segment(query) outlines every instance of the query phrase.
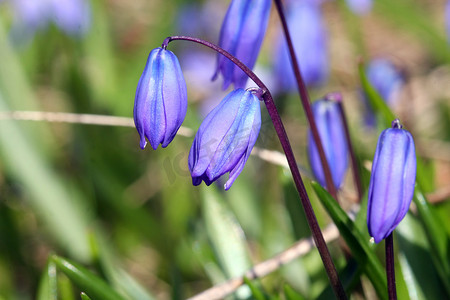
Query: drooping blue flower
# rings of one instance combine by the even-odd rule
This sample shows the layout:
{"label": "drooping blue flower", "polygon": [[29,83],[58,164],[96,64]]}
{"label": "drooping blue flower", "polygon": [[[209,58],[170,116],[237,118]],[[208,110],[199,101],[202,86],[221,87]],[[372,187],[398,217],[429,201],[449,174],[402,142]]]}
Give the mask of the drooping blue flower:
{"label": "drooping blue flower", "polygon": [[9,0],[13,9],[14,21],[12,32],[15,39],[19,40],[33,36],[36,31],[43,29],[52,22],[56,24],[59,28],[69,35],[76,36],[84,34],[88,29],[90,25],[91,12],[89,2],[85,0]]}
{"label": "drooping blue flower", "polygon": [[[225,17],[220,33],[219,46],[229,52],[244,63],[248,67],[252,69],[256,61],[266,30],[268,22],[271,4],[271,0],[232,0]],[[236,88],[244,88],[248,78],[243,71],[228,59],[222,55],[218,53],[216,72],[212,80],[216,79],[219,73],[224,77],[223,89],[226,89],[232,82]]]}
{"label": "drooping blue flower", "polygon": [[[340,187],[343,181],[348,165],[348,149],[345,134],[345,130],[339,108],[338,103],[326,97],[313,103],[312,110],[322,143],[332,176],[333,182],[336,188]],[[326,181],[316,143],[314,141],[311,130],[308,130],[308,156],[312,171],[316,179],[322,186],[326,186]]]}
{"label": "drooping blue flower", "polygon": [[[319,1],[305,0],[291,1],[287,3],[287,22],[291,35],[297,59],[300,66],[300,70],[304,81],[307,86],[319,86],[327,81],[329,73],[329,61],[327,43],[327,36],[322,18]],[[297,85],[291,65],[287,44],[283,33],[280,31],[277,51],[275,57],[275,72],[279,81],[280,89],[289,92],[297,91]]]}
{"label": "drooping blue flower", "polygon": [[408,210],[413,196],[414,190],[416,171],[416,162],[414,142],[412,136],[408,131],[403,129],[398,119],[392,121],[392,128],[387,129],[382,132],[379,138],[373,162],[368,197],[368,204],[367,223],[369,232],[376,243],[386,238],[396,227],[406,214]]}
{"label": "drooping blue flower", "polygon": [[209,185],[227,172],[230,172],[228,181],[224,184],[227,191],[241,172],[250,154],[258,136],[261,125],[260,105],[258,97],[249,90],[237,89],[228,94],[217,107],[212,110],[203,121],[194,139],[189,155],[188,161],[193,183],[194,185],[198,185],[203,181]]}
{"label": "drooping blue flower", "polygon": [[[367,79],[368,79],[370,83],[378,93],[389,106],[394,106],[400,98],[400,93],[404,84],[404,79],[402,75],[390,60],[382,58],[378,58],[373,60],[367,65],[366,70]],[[372,126],[375,124],[375,120],[373,112],[369,105],[367,97],[364,93],[363,95],[363,99],[366,110],[365,121],[367,125]]]}
{"label": "drooping blue flower", "polygon": [[374,0],[346,0],[348,6],[352,12],[359,15],[363,15],[368,13],[372,9],[373,1]]}
{"label": "drooping blue flower", "polygon": [[146,137],[150,143],[152,147],[155,151],[160,143],[164,149],[173,140],[185,117],[187,109],[187,95],[186,84],[177,58],[171,51],[161,48],[155,48],[150,53],[145,68],[141,76],[137,87],[134,106],[134,120],[136,128],[140,136],[140,146],[143,150],[146,145]]}

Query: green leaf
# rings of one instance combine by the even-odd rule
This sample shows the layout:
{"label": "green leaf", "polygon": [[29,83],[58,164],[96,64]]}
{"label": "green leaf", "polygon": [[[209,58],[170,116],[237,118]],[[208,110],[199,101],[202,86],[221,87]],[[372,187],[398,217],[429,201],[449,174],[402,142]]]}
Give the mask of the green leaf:
{"label": "green leaf", "polygon": [[81,292],[80,296],[82,300],[91,300],[91,299],[86,293],[82,292]]}
{"label": "green leaf", "polygon": [[416,186],[413,200],[416,206],[425,231],[426,236],[432,252],[431,258],[436,268],[449,297],[450,297],[450,268],[448,255],[450,244],[450,240],[444,228],[445,228],[443,224],[441,224],[439,216],[435,213],[423,194],[420,189],[419,185]]}
{"label": "green leaf", "polygon": [[363,268],[365,273],[371,281],[380,299],[387,299],[387,283],[383,267],[373,251],[369,246],[369,242],[357,228],[353,221],[350,219],[331,195],[316,182],[312,182],[312,185],[321,202],[336,225],[345,241],[352,251],[353,256]]}
{"label": "green leaf", "polygon": [[430,244],[427,239],[423,226],[419,218],[414,216],[409,212],[395,230],[397,242],[398,258],[409,295],[412,299],[446,299],[444,287],[440,283],[440,279],[434,264],[427,259],[417,259],[423,257],[429,257],[431,252],[430,248]]}
{"label": "green leaf", "polygon": [[307,298],[305,298],[299,293],[294,290],[290,285],[286,284],[285,284],[283,288],[284,292],[284,293],[286,300],[304,300]]}
{"label": "green leaf", "polygon": [[377,113],[381,114],[385,127],[389,128],[391,127],[391,123],[396,117],[383,99],[378,93],[375,89],[370,83],[366,75],[365,70],[365,64],[361,62],[358,67],[359,74],[362,86],[364,91],[367,96],[370,105],[373,110]]}
{"label": "green leaf", "polygon": [[58,298],[57,281],[56,264],[50,260],[49,260],[40,281],[39,287],[37,295],[37,300],[57,300]]}
{"label": "green leaf", "polygon": [[253,297],[252,298],[256,300],[266,300],[267,298],[264,293],[259,287],[246,277],[244,275],[244,282],[250,289]]}
{"label": "green leaf", "polygon": [[[216,254],[221,267],[228,278],[242,276],[251,266],[249,255],[244,234],[240,226],[235,217],[226,205],[220,193],[213,187],[202,187],[203,200],[202,204],[203,208],[203,214],[207,233]],[[241,298],[247,298],[250,294],[248,287],[237,289],[237,296]]]}
{"label": "green leaf", "polygon": [[91,295],[94,299],[115,300],[119,300],[124,299],[104,281],[82,266],[68,260],[55,255],[54,255],[49,259],[57,266],[57,270],[61,271],[76,285],[82,290]]}

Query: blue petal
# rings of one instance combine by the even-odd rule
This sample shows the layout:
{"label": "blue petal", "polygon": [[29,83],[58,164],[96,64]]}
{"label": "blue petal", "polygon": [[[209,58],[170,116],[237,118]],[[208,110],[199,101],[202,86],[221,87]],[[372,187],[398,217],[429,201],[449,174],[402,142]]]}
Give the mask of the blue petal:
{"label": "blue petal", "polygon": [[205,172],[215,154],[219,144],[233,123],[238,111],[241,96],[246,91],[239,89],[228,94],[217,107],[212,110],[203,121],[195,137],[191,149],[191,153],[195,153],[189,161],[192,176],[199,176]]}
{"label": "blue petal", "polygon": [[[346,142],[345,131],[337,103],[329,100],[322,99],[315,102],[312,106],[313,113],[326,156],[332,176],[333,182],[336,188],[340,187],[343,181],[348,165],[348,150]],[[326,182],[319,154],[318,153],[317,146],[312,136],[311,129],[308,132],[308,155],[313,173],[317,180],[321,185],[326,186]]]}
{"label": "blue petal", "polygon": [[[221,30],[219,42],[220,46],[243,62],[248,67],[252,69],[255,63],[264,37],[268,22],[270,12],[271,0],[233,0],[230,5],[224,20]],[[243,88],[247,81],[247,76],[243,71],[222,55],[218,54],[216,71],[213,80],[215,80],[220,72],[224,77],[223,89],[226,89],[232,83],[238,88]]]}
{"label": "blue petal", "polygon": [[190,151],[188,162],[194,185],[200,184],[202,180],[208,185],[219,178],[226,173],[230,171],[230,177],[225,185],[225,189],[229,189],[232,184],[242,170],[259,133],[261,121],[259,99],[250,92],[239,89],[232,92],[212,111],[208,115],[202,123],[197,133]]}
{"label": "blue petal", "polygon": [[388,236],[395,228],[404,217],[408,211],[414,190],[416,167],[415,153],[413,139],[409,132],[404,129],[386,129],[380,136],[373,162],[371,179],[369,187],[368,202],[368,220],[367,218],[369,232],[377,243]]}
{"label": "blue petal", "polygon": [[155,151],[160,143],[164,148],[172,141],[183,121],[186,114],[187,106],[187,95],[186,86],[178,60],[172,52],[158,47],[150,52],[146,65],[137,87],[134,108],[134,119],[137,130],[140,136],[140,146],[143,150],[146,144],[145,137],[150,143],[152,147]]}

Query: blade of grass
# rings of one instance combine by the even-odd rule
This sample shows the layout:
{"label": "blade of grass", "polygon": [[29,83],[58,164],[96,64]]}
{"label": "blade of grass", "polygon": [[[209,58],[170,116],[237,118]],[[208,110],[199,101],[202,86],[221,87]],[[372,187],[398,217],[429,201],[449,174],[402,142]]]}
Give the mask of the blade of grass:
{"label": "blade of grass", "polygon": [[312,182],[313,188],[321,202],[338,228],[342,236],[351,250],[354,257],[364,269],[364,272],[371,281],[380,299],[387,299],[387,283],[383,267],[373,251],[369,246],[369,241],[365,239],[363,234],[359,231],[354,223],[347,215],[328,192],[321,187],[318,183]]}
{"label": "blade of grass", "polygon": [[104,281],[85,268],[67,259],[54,255],[50,259],[56,266],[57,270],[62,272],[76,285],[94,298],[96,299],[113,300],[122,300],[123,298]]}
{"label": "blade of grass", "polygon": [[[202,188],[203,200],[202,206],[206,229],[210,240],[212,244],[218,260],[228,278],[232,278],[242,276],[251,266],[247,248],[242,230],[231,211],[226,207],[222,198],[215,188]],[[250,291],[248,287],[237,289],[236,295],[241,298],[246,298],[250,295]]]}
{"label": "blade of grass", "polygon": [[53,262],[49,260],[40,281],[38,290],[37,295],[37,300],[57,300],[58,298],[57,281],[57,277],[56,266]]}
{"label": "blade of grass", "polygon": [[416,186],[413,200],[417,208],[428,242],[429,242],[432,254],[431,257],[436,269],[447,292],[447,296],[450,297],[450,269],[448,253],[449,253],[450,241],[449,237],[446,232],[443,225],[441,224],[439,216],[435,214],[435,213],[423,194],[418,184]]}

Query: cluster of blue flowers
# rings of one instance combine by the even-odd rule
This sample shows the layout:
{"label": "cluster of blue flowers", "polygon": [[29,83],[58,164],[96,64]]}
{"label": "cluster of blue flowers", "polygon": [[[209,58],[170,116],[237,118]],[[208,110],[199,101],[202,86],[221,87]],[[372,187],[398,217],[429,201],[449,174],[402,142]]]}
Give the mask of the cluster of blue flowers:
{"label": "cluster of blue flowers", "polygon": [[[241,172],[255,144],[261,127],[260,100],[261,91],[257,89],[243,89],[247,81],[247,75],[223,55],[218,55],[215,78],[220,74],[224,77],[223,89],[233,84],[236,89],[229,93],[204,119],[195,136],[189,155],[188,162],[193,184],[198,185],[204,182],[209,185],[228,172],[229,177],[224,186],[227,191]],[[376,243],[387,237],[406,214],[414,191],[415,171],[415,155],[414,144],[411,134],[402,128],[396,119],[391,128],[384,131],[380,137],[374,159],[369,192],[368,223],[369,231]],[[134,121],[140,137],[140,147],[144,149],[148,140],[155,151],[160,144],[164,149],[173,140],[185,117],[187,108],[187,94],[185,81],[177,57],[164,46],[151,51],[137,88],[134,107]],[[254,66],[266,29],[271,5],[269,0],[232,0],[222,26],[219,45],[250,67]],[[326,40],[319,7],[320,1],[307,0],[290,3],[289,25],[301,29],[293,39],[299,43],[296,48],[301,70],[305,74],[306,82],[311,85],[322,83],[328,75],[328,63],[325,44]],[[312,108],[327,161],[331,169],[333,182],[336,188],[341,187],[348,165],[348,149],[343,117],[336,99],[326,97],[315,102]],[[386,101],[393,102],[393,96],[403,84],[403,79],[389,61],[375,60],[367,67],[368,78]],[[308,155],[314,176],[324,186],[325,179],[316,144],[310,131],[308,137]],[[348,1],[353,10],[360,13],[370,8],[371,1]],[[281,42],[279,59],[286,68],[288,58],[285,44]],[[290,76],[283,72],[283,81],[289,84]]]}
{"label": "cluster of blue flowers", "polygon": [[[261,123],[260,102],[254,91],[238,88],[227,95],[218,106],[209,113],[202,123],[194,139],[189,155],[189,167],[194,185],[199,185],[203,180],[208,186],[226,173],[230,172],[230,177],[224,186],[227,191],[242,170],[249,156],[259,134]],[[140,137],[140,147],[144,149],[148,140],[154,150],[160,145],[165,148],[172,141],[185,118],[187,106],[187,95],[185,81],[177,58],[170,50],[158,48],[151,51],[144,71],[139,81],[136,93],[134,109],[134,121]]]}
{"label": "cluster of blue flowers", "polygon": [[11,6],[14,17],[14,22],[12,30],[13,38],[17,40],[26,39],[32,37],[36,31],[43,30],[51,23],[53,23],[68,35],[79,36],[86,33],[90,26],[91,10],[88,0],[6,0]]}

